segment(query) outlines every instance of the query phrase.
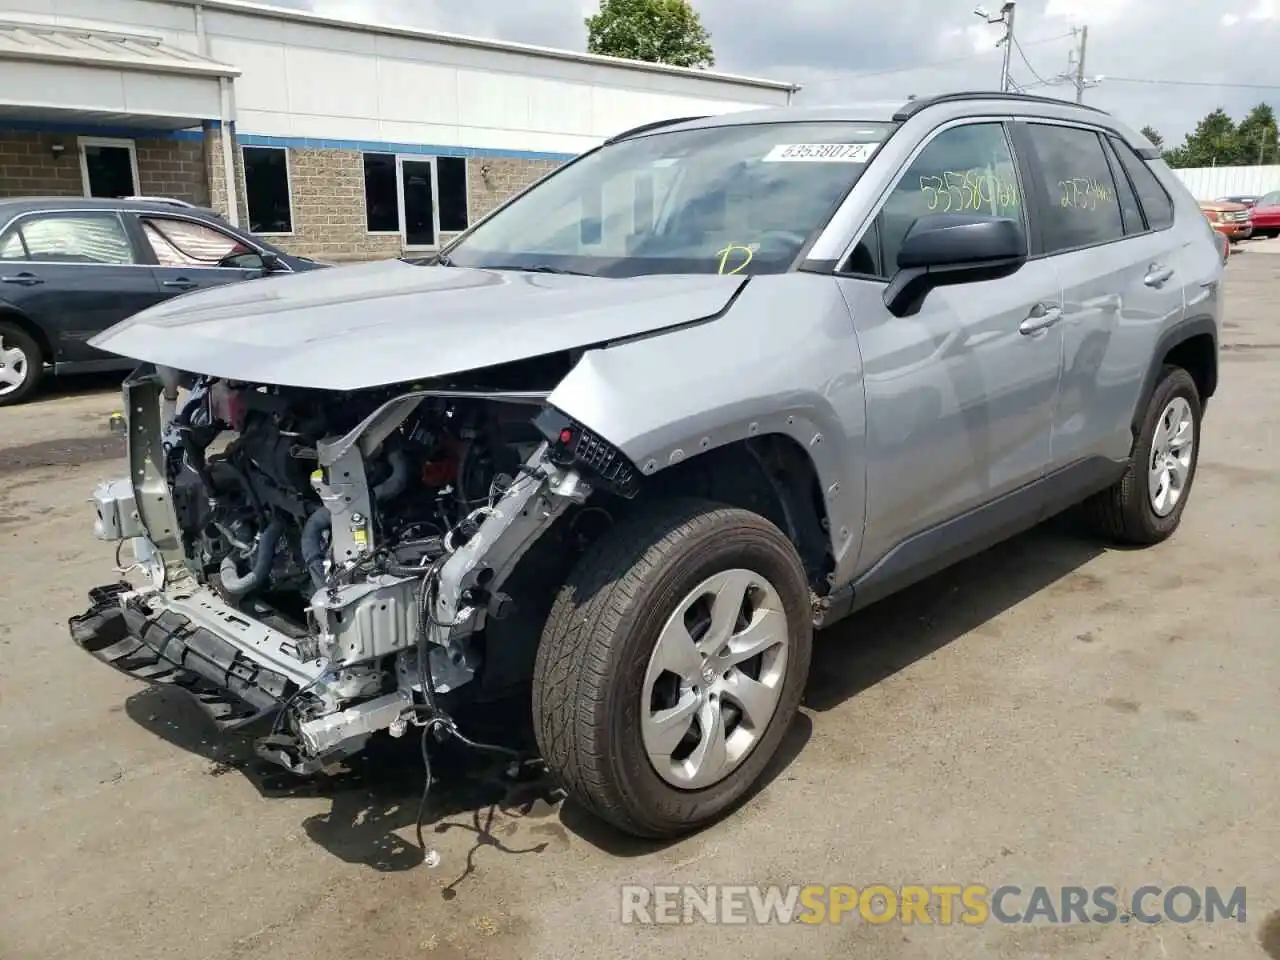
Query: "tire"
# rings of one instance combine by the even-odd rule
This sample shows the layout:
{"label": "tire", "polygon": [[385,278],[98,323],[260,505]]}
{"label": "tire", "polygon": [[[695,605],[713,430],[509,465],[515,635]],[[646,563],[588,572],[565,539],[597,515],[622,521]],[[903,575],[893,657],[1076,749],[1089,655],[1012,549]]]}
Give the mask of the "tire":
{"label": "tire", "polygon": [[[0,364],[5,368],[11,368],[13,364],[21,364],[24,371],[24,379],[15,386],[6,382],[0,384],[0,406],[16,405],[25,402],[37,388],[43,373],[43,356],[38,344],[21,328],[11,323],[0,321]],[[5,356],[16,358],[6,362]],[[17,351],[17,355],[8,352]]]}
{"label": "tire", "polygon": [[[1195,478],[1201,435],[1201,402],[1195,382],[1187,371],[1179,367],[1165,366],[1148,402],[1146,411],[1124,475],[1116,484],[1086,501],[1085,507],[1096,527],[1107,537],[1121,543],[1139,546],[1156,544],[1170,537],[1179,525]],[[1157,430],[1166,411],[1180,398],[1189,409],[1192,428],[1188,467],[1178,496],[1172,508],[1162,513],[1153,502],[1148,477]]]}
{"label": "tire", "polygon": [[[624,832],[644,838],[667,838],[689,833],[719,817],[743,800],[776,752],[799,706],[808,672],[812,640],[811,597],[802,564],[793,545],[777,527],[755,513],[704,501],[684,499],[658,502],[621,521],[587,550],[559,592],[543,632],[535,664],[532,705],[537,742],[550,770],[572,800]],[[723,710],[731,741],[745,730],[755,743],[721,780],[681,787],[670,782],[678,765],[669,758],[652,762],[645,744],[655,700],[645,697],[650,674],[657,670],[654,652],[669,620],[707,581],[758,578],[775,592],[750,588],[745,596],[763,598],[751,617],[769,616],[770,629],[786,628],[782,674],[765,674],[767,659],[745,660],[740,669],[772,681],[776,705],[766,723],[752,731],[745,709],[735,726],[733,692],[724,692],[719,701],[709,684],[683,691],[681,698],[696,697],[698,719],[685,737],[699,735],[704,709]],[[676,675],[662,672],[663,683]],[[776,656],[776,646],[762,658]]]}

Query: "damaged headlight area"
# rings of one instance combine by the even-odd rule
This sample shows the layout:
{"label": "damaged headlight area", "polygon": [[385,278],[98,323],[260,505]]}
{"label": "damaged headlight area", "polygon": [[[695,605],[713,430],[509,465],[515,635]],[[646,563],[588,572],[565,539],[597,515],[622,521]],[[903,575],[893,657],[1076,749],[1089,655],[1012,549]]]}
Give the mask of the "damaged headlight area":
{"label": "damaged headlight area", "polygon": [[257,740],[257,753],[298,773],[315,772],[362,748],[371,734],[441,724],[455,732],[449,712],[459,700],[485,698],[528,679],[537,637],[556,584],[584,547],[593,525],[612,522],[610,504],[635,496],[640,473],[619,451],[546,403],[547,391],[503,390],[484,384],[366,389],[344,393],[233,382],[145,368],[124,384],[130,477],[99,485],[94,495],[96,536],[129,548],[132,576],[92,591],[89,611],[71,620],[72,638],[96,657],[142,680],[178,685],[193,694],[219,726],[232,729],[272,715],[271,731]]}

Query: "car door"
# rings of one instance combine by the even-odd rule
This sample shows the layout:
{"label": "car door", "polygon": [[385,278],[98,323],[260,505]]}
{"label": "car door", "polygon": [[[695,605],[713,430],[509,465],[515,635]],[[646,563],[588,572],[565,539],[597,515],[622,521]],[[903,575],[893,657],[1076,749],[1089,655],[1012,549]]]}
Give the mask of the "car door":
{"label": "car door", "polygon": [[906,539],[1001,498],[1043,476],[1047,466],[1061,352],[1061,332],[1055,322],[1062,304],[1057,275],[1049,263],[1031,261],[1007,278],[934,288],[915,315],[894,317],[883,304],[884,285],[896,268],[897,251],[914,220],[927,214],[992,215],[1013,218],[1027,233],[1022,192],[1005,124],[991,121],[954,124],[935,133],[910,160],[856,247],[839,280],[851,310],[862,356],[867,407],[866,521],[859,567],[864,570]]}
{"label": "car door", "polygon": [[1032,250],[1048,258],[1063,286],[1063,350],[1060,394],[1053,425],[1051,465],[1057,468],[1101,458],[1116,461],[1127,458],[1131,442],[1132,402],[1122,402],[1134,382],[1142,382],[1154,333],[1183,312],[1183,290],[1177,274],[1178,242],[1170,230],[1148,228],[1127,175],[1103,133],[1085,126],[1041,121],[1016,124],[1014,132],[1033,204]]}
{"label": "car door", "polygon": [[34,321],[49,339],[55,364],[128,365],[125,361],[88,346],[87,339],[161,299],[152,272],[142,264],[119,213],[107,210],[41,212],[24,215],[8,226],[0,240],[0,300]]}
{"label": "car door", "polygon": [[136,215],[136,223],[146,250],[155,261],[153,272],[162,294],[166,298],[193,290],[257,278],[263,275],[263,262],[259,253],[242,239],[201,220],[173,215],[140,213]]}

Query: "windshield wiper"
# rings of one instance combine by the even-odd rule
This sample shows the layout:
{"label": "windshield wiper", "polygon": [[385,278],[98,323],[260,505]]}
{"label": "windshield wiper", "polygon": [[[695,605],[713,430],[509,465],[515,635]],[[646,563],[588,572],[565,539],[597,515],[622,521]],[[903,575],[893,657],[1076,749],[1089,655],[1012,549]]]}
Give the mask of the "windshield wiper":
{"label": "windshield wiper", "polygon": [[494,270],[515,270],[525,272],[595,277],[594,274],[543,264],[529,266],[511,265],[496,265],[486,266],[485,269]]}

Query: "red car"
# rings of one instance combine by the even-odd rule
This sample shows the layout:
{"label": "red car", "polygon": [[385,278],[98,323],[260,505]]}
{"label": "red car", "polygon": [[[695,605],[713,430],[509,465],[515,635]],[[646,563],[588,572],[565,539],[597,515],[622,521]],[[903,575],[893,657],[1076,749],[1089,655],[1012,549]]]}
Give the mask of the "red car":
{"label": "red car", "polygon": [[1280,236],[1280,190],[1265,194],[1260,198],[1251,210],[1254,236],[1269,237]]}

